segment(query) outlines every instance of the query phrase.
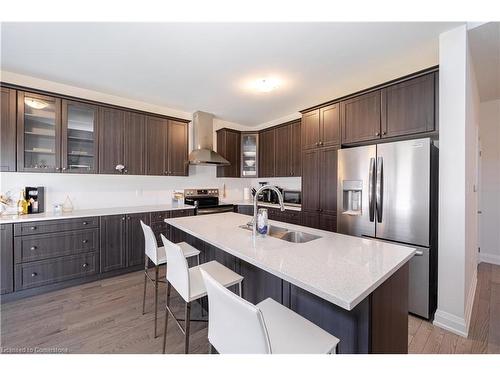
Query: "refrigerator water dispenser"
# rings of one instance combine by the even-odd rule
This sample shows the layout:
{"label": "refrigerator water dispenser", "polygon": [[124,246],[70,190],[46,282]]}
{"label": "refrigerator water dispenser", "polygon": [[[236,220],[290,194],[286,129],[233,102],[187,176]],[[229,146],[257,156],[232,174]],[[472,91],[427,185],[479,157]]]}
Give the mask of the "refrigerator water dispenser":
{"label": "refrigerator water dispenser", "polygon": [[362,180],[343,180],[342,187],[343,185],[343,203],[342,214],[347,215],[358,216],[362,215]]}

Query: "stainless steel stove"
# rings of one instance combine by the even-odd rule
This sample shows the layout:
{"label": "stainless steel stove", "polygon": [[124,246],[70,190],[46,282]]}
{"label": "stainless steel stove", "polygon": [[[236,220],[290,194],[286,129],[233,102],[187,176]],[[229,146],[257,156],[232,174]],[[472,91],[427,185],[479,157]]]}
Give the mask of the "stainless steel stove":
{"label": "stainless steel stove", "polygon": [[226,212],[233,212],[233,205],[229,204],[219,204],[219,190],[215,188],[210,188],[208,189],[188,189],[184,190],[184,203],[188,205],[196,206],[196,215],[202,215]]}

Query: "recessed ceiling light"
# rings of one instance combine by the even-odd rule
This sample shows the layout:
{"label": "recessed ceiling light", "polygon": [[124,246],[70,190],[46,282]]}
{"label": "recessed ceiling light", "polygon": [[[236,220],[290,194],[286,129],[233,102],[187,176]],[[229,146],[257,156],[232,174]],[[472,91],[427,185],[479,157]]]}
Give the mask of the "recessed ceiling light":
{"label": "recessed ceiling light", "polygon": [[275,89],[280,86],[280,82],[277,78],[269,77],[267,78],[263,78],[259,79],[254,82],[253,86],[257,91],[264,92],[269,92]]}
{"label": "recessed ceiling light", "polygon": [[24,103],[25,101],[25,104],[32,108],[37,109],[42,109],[48,106],[48,105],[49,104],[42,100],[31,98],[25,98]]}

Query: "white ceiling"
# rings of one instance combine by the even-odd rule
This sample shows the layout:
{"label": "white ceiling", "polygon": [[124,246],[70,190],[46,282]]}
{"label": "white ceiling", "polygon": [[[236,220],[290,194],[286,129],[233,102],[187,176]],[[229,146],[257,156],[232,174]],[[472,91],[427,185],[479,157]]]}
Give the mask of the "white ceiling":
{"label": "white ceiling", "polygon": [[[200,110],[214,113],[217,117],[249,126],[258,125],[334,98],[434,65],[438,64],[438,37],[440,33],[458,25],[454,23],[236,23],[229,24],[203,23],[2,23],[1,38],[1,70],[23,74],[190,112]],[[251,92],[244,87],[247,80],[260,78],[269,75],[277,75],[284,83],[276,90],[268,94]]]}
{"label": "white ceiling", "polygon": [[470,49],[474,65],[480,100],[485,101],[500,99],[500,22],[490,22],[475,28],[469,31],[469,35]]}

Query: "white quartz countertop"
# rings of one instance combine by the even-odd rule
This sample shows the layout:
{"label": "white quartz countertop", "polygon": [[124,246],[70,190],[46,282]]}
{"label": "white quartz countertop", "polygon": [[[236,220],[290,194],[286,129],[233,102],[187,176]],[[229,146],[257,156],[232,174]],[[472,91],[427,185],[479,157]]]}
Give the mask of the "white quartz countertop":
{"label": "white quartz countertop", "polygon": [[[224,199],[222,201],[221,199],[221,204],[245,205],[253,205],[253,201],[251,200],[228,200]],[[280,208],[279,204],[266,203],[262,202],[258,202],[258,207]],[[301,207],[299,206],[294,206],[285,204],[285,210],[300,211],[301,211]]]}
{"label": "white quartz countertop", "polygon": [[253,239],[251,231],[238,227],[248,222],[248,216],[235,213],[222,213],[218,214],[167,219],[165,222],[220,249],[347,310],[351,310],[401,267],[412,258],[415,252],[414,248],[309,228],[271,220],[269,224],[322,236],[320,238],[303,244],[293,243],[268,236]]}
{"label": "white quartz countertop", "polygon": [[50,220],[80,218],[86,217],[101,216],[127,214],[149,212],[167,211],[185,209],[194,209],[193,206],[181,204],[162,204],[164,205],[137,206],[125,207],[103,208],[93,209],[75,210],[71,212],[55,213],[51,211],[36,214],[20,215],[6,215],[0,216],[0,224],[5,224],[27,222]]}

